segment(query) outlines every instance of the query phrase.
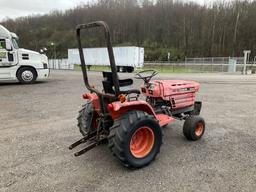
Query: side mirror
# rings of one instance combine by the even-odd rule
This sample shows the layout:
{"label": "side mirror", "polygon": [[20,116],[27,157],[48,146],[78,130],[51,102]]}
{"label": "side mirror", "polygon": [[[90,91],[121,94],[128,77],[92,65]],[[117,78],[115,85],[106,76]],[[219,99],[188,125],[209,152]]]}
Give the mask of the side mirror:
{"label": "side mirror", "polygon": [[12,51],[13,50],[12,45],[12,44],[11,40],[7,39],[6,40],[6,50],[8,51]]}

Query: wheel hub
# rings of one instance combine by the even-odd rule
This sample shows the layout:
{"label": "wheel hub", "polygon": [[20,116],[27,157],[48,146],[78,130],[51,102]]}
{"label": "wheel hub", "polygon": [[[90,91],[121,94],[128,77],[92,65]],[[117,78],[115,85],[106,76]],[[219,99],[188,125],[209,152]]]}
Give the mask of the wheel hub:
{"label": "wheel hub", "polygon": [[24,81],[28,82],[32,80],[33,78],[33,73],[30,71],[24,71],[21,76]]}
{"label": "wheel hub", "polygon": [[204,126],[202,123],[198,123],[195,130],[195,135],[199,137],[203,134]]}
{"label": "wheel hub", "polygon": [[154,135],[153,130],[148,127],[142,127],[135,131],[135,132],[132,137],[130,144],[130,150],[133,156],[137,158],[143,158],[147,156],[151,151],[153,147],[155,138],[154,139]]}

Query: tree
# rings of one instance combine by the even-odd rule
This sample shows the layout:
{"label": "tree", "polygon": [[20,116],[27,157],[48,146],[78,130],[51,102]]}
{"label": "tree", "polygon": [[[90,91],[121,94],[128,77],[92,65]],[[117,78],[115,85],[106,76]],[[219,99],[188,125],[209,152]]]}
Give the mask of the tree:
{"label": "tree", "polygon": [[[185,57],[218,56],[238,56],[242,55],[244,49],[250,49],[254,54],[256,50],[256,1],[251,1],[219,2],[209,6],[202,6],[195,3],[174,0],[99,0],[95,3],[91,4],[82,4],[72,9],[65,11],[54,11],[49,14],[21,17],[14,20],[8,19],[1,23],[12,31],[16,32],[20,37],[21,46],[39,51],[42,47],[46,47],[51,42],[55,42],[58,50],[58,57],[67,57],[67,49],[77,47],[75,32],[75,28],[77,24],[89,22],[97,20],[104,20],[110,25],[113,44],[123,46],[127,45],[144,46],[147,55],[146,59],[155,60],[166,60],[167,53],[170,52],[173,60],[178,60]],[[104,38],[101,32],[95,30],[91,30],[83,35],[83,45],[87,47],[97,47],[105,45]]]}

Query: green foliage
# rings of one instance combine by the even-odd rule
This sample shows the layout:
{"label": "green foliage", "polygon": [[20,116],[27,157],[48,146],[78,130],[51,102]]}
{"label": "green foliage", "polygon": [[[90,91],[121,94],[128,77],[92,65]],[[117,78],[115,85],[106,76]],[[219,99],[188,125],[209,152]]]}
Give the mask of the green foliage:
{"label": "green foliage", "polygon": [[[47,55],[52,59],[54,47],[51,46],[51,42],[55,42],[58,58],[67,57],[67,49],[77,47],[75,28],[77,24],[99,20],[103,20],[107,22],[111,29],[112,40],[114,46],[141,46],[145,47],[146,60],[151,61],[167,61],[168,51],[170,54],[170,60],[175,61],[183,60],[185,56],[190,57],[217,56],[239,56],[243,55],[243,50],[250,49],[255,55],[256,49],[256,1],[234,1],[229,3],[225,1],[217,3],[212,6],[201,6],[197,4],[185,1],[161,0],[152,1],[148,0],[99,0],[97,3],[82,5],[64,12],[56,11],[46,15],[40,15],[17,18],[16,20],[9,19],[1,23],[7,28],[19,35],[21,47],[38,51],[44,47],[48,49]],[[98,47],[105,46],[104,36],[102,32],[93,30],[82,34],[82,42],[84,47]]]}
{"label": "green foliage", "polygon": [[156,42],[145,41],[142,46],[145,48],[145,60],[148,61],[168,61],[168,54],[170,54],[169,61],[180,61],[185,59],[185,56],[183,51],[173,47],[169,48],[164,48]]}

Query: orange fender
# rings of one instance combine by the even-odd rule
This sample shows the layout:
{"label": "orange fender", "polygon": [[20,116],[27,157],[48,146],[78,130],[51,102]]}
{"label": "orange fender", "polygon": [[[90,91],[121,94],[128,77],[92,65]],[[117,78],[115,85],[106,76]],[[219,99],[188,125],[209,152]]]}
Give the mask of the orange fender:
{"label": "orange fender", "polygon": [[147,102],[143,101],[131,101],[129,102],[114,102],[108,105],[108,108],[113,120],[117,119],[129,111],[134,110],[138,110],[143,111],[149,114],[150,115],[154,116],[154,118],[158,121],[160,126],[162,127],[176,120],[174,118],[164,114],[155,114],[154,110],[153,109]]}
{"label": "orange fender", "polygon": [[149,115],[153,115],[156,119],[156,115],[153,109],[147,102],[143,101],[134,101],[124,102],[116,101],[118,102],[114,102],[108,105],[108,108],[113,119],[116,119],[120,117],[127,112],[133,110],[138,110],[143,111],[149,114]]}

